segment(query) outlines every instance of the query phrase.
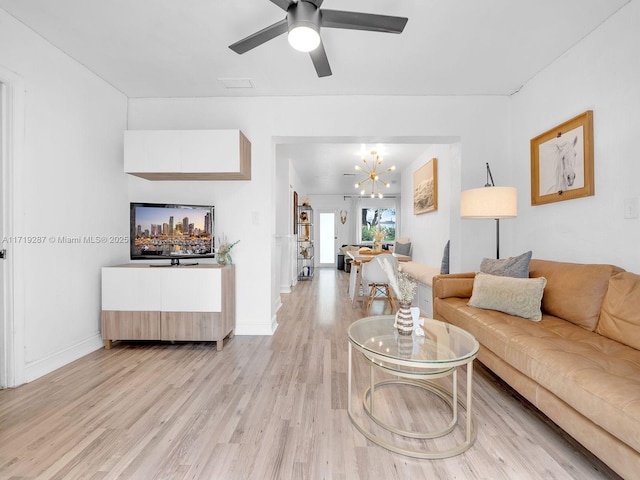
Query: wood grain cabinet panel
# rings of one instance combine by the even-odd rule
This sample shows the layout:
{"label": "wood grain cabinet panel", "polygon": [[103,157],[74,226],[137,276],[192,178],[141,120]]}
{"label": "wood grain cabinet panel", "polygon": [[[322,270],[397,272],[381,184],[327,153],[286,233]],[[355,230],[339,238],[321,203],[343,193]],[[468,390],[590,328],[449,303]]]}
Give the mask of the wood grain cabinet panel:
{"label": "wood grain cabinet panel", "polygon": [[113,311],[103,310],[101,316],[101,325],[102,337],[105,341],[105,347],[110,348],[112,339],[145,340],[161,340],[161,316],[159,311]]}

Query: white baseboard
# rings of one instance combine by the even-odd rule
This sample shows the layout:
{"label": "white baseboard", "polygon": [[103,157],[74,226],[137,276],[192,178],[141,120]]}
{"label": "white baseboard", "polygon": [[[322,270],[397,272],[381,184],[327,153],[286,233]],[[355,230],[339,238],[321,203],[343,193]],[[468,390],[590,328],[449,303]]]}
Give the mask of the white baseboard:
{"label": "white baseboard", "polygon": [[283,304],[281,299],[279,295],[273,306],[273,310],[276,314],[279,311]]}
{"label": "white baseboard", "polygon": [[273,335],[278,325],[276,316],[274,315],[270,323],[259,322],[242,322],[242,324],[236,324],[236,327],[234,331],[234,335]]}
{"label": "white baseboard", "polygon": [[25,364],[23,381],[26,383],[30,382],[70,363],[90,353],[104,347],[104,343],[99,333],[67,348],[41,359]]}
{"label": "white baseboard", "polygon": [[280,288],[280,293],[283,294],[287,294],[291,293],[291,285],[281,285]]}

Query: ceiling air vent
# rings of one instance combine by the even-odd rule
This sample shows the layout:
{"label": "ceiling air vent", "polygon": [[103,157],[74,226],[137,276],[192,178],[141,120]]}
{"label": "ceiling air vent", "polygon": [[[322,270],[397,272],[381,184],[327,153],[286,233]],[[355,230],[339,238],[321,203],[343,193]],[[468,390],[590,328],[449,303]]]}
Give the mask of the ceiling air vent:
{"label": "ceiling air vent", "polygon": [[254,88],[252,81],[248,78],[217,78],[226,88],[231,89],[249,89]]}

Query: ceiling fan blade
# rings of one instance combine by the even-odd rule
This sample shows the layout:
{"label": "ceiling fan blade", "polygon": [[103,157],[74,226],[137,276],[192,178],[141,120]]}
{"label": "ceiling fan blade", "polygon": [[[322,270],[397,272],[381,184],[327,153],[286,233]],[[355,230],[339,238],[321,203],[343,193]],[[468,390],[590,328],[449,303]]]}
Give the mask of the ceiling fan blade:
{"label": "ceiling fan blade", "polygon": [[271,0],[272,4],[273,3],[284,10],[284,11],[288,11],[288,8],[292,5],[290,4],[296,3],[292,0]]}
{"label": "ceiling fan blade", "polygon": [[321,41],[318,47],[314,50],[310,52],[310,55],[318,76],[318,77],[322,77],[331,76],[332,73],[324,47],[322,41]]}
{"label": "ceiling fan blade", "polygon": [[318,8],[320,8],[324,0],[305,0],[308,1],[313,4]]}
{"label": "ceiling fan blade", "polygon": [[287,19],[284,19],[253,34],[229,46],[230,49],[239,54],[242,54],[276,37],[288,31]]}
{"label": "ceiling fan blade", "polygon": [[390,33],[401,33],[406,25],[408,18],[355,12],[330,10],[324,9],[321,12],[321,23],[322,27],[372,31]]}

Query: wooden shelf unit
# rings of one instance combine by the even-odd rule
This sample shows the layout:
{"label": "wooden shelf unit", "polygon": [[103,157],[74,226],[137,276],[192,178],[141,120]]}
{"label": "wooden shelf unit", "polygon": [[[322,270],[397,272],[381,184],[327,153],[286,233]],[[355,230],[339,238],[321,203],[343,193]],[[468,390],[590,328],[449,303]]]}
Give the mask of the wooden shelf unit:
{"label": "wooden shelf unit", "polygon": [[297,239],[297,266],[298,280],[309,280],[313,278],[315,265],[314,227],[313,224],[314,216],[313,209],[307,205],[302,205],[297,207],[298,212]]}

